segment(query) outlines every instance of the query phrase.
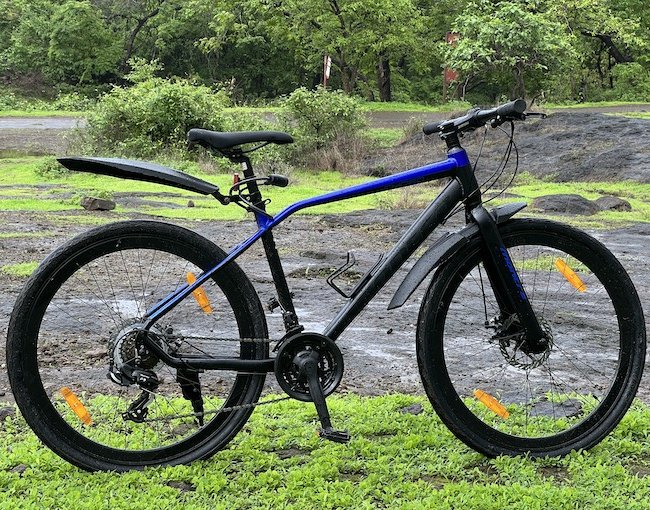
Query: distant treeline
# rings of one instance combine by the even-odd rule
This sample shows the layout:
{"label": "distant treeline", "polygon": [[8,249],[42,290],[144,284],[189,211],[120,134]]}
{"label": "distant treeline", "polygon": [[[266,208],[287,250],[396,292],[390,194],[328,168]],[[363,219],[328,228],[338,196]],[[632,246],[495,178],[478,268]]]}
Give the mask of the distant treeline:
{"label": "distant treeline", "polygon": [[[0,0],[0,78],[4,84],[25,92],[81,90],[90,94],[107,90],[111,84],[124,84],[133,58],[158,61],[164,77],[179,76],[225,90],[237,102],[275,99],[302,86],[312,88],[323,81],[323,59],[328,54],[333,62],[329,86],[372,100],[438,102],[443,99],[443,68],[451,69],[448,96],[483,103],[510,97],[540,97],[547,101],[650,100],[650,2],[642,0],[221,0]],[[456,44],[446,43],[448,33],[459,35]]]}

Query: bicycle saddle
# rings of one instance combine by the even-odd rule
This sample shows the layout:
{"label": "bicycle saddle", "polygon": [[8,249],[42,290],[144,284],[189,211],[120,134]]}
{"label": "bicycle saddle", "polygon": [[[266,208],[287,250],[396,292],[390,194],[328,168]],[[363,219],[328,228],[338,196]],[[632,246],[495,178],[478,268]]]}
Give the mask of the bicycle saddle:
{"label": "bicycle saddle", "polygon": [[284,132],[272,131],[226,132],[211,131],[206,129],[192,128],[187,135],[187,139],[190,146],[198,144],[208,149],[212,149],[220,151],[231,149],[244,144],[253,143],[265,143],[286,144],[294,142],[292,136]]}

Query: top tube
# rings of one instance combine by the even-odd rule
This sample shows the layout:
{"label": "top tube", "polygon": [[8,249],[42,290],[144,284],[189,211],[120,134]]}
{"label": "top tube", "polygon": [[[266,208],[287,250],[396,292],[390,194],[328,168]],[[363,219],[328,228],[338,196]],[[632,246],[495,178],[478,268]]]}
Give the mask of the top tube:
{"label": "top tube", "polygon": [[401,172],[371,181],[302,200],[291,205],[279,212],[275,217],[271,217],[256,213],[256,218],[259,228],[266,230],[275,226],[296,212],[302,209],[357,197],[416,184],[452,175],[453,171],[459,168],[470,164],[469,159],[464,149],[450,153],[446,160],[429,164],[421,167]]}
{"label": "top tube", "polygon": [[255,213],[256,219],[259,229],[250,237],[230,250],[226,257],[214,267],[198,276],[195,282],[190,285],[184,284],[178,289],[151,307],[145,315],[151,325],[179,302],[204,283],[221,268],[236,258],[245,251],[265,233],[299,210],[315,206],[415,184],[437,179],[453,175],[457,169],[470,164],[469,159],[464,149],[460,148],[451,152],[445,160],[395,174],[299,201],[289,206],[273,217],[259,213]]}

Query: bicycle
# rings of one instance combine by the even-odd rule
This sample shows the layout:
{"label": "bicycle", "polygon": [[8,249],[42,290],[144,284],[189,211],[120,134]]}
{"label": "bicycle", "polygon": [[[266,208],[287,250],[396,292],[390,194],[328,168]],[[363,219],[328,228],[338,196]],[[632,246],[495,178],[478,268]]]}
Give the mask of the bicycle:
{"label": "bicycle", "polygon": [[[326,401],[343,377],[343,357],[335,341],[375,295],[439,225],[456,212],[465,212],[466,227],[438,238],[414,264],[392,298],[389,309],[400,307],[432,272],[420,309],[416,335],[417,361],[424,388],[437,414],[459,439],[486,456],[507,455],[555,456],[596,445],[616,426],[632,402],[642,374],[645,355],[645,321],[635,287],[619,262],[599,241],[569,226],[546,220],[512,218],[526,203],[510,204],[486,210],[472,164],[460,142],[463,133],[485,126],[511,125],[508,159],[513,146],[514,122],[527,118],[525,101],[518,100],[490,110],[473,109],[460,118],[424,126],[425,134],[438,134],[446,144],[448,159],[297,202],[273,216],[267,212],[261,186],[286,186],[289,180],[281,175],[256,176],[248,154],[268,144],[292,143],[291,135],[274,131],[224,133],[193,129],[188,134],[189,144],[202,146],[243,166],[243,177],[224,195],[215,184],[152,163],[106,158],[61,158],[68,169],[160,183],[215,197],[222,205],[236,204],[254,214],[259,230],[226,253],[207,239],[187,229],[157,221],[129,221],[100,226],[69,241],[46,258],[21,291],[10,320],[7,345],[8,372],[15,399],[28,424],[48,447],[72,464],[88,470],[125,470],[203,460],[226,446],[245,424],[255,406],[278,399],[260,400],[266,374],[273,373],[288,397],[315,404],[323,438],[345,443],[351,436],[332,427]],[[349,262],[327,280],[348,301],[322,333],[303,331],[272,235],[273,228],[303,208],[443,178],[450,181],[394,246],[346,293],[333,280],[353,263]],[[280,308],[286,334],[271,341],[258,293],[234,260],[261,238],[277,295],[270,308]],[[598,366],[587,364],[579,354],[588,348],[600,351]],[[470,369],[458,369],[460,358]]]}

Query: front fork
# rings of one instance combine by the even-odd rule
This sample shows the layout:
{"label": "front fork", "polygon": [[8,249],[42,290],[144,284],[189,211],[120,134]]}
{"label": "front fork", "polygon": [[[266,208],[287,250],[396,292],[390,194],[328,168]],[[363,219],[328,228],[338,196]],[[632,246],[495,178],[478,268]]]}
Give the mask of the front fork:
{"label": "front fork", "polygon": [[505,316],[515,315],[526,332],[523,351],[537,354],[545,351],[548,345],[548,340],[538,321],[512,261],[499,233],[497,223],[483,206],[479,205],[470,211],[470,215],[479,227],[479,231],[483,240],[483,248],[485,252],[484,264],[489,280],[502,313]]}

